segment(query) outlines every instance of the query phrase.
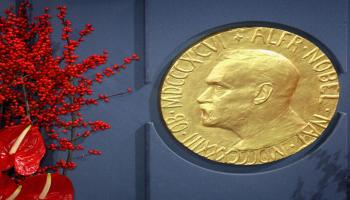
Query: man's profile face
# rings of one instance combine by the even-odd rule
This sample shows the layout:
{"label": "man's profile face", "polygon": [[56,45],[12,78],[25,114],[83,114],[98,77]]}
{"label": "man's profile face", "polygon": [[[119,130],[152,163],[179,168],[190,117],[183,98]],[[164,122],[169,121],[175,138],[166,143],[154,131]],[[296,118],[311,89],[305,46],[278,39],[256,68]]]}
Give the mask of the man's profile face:
{"label": "man's profile face", "polygon": [[246,117],[250,114],[250,110],[254,105],[253,101],[255,92],[253,84],[247,79],[244,77],[250,75],[242,69],[246,63],[233,62],[229,60],[227,60],[216,65],[207,77],[206,81],[208,88],[201,93],[197,99],[201,110],[201,121],[204,126],[209,126],[218,127],[226,129],[232,129],[233,126],[238,126],[242,123],[245,123]]}

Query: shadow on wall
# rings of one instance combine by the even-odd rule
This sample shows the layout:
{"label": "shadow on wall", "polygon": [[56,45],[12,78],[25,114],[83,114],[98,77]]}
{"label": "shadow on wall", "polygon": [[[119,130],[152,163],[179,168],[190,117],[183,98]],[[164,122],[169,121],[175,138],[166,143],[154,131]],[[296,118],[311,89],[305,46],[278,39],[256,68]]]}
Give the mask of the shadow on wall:
{"label": "shadow on wall", "polygon": [[311,157],[309,159],[317,161],[317,166],[313,169],[320,172],[321,174],[320,180],[317,184],[317,191],[311,191],[305,186],[305,182],[302,177],[298,177],[298,184],[291,198],[291,199],[296,200],[325,200],[331,195],[326,193],[329,192],[329,188],[332,187],[336,188],[336,192],[345,194],[344,200],[347,200],[350,195],[350,170],[343,167],[342,163],[345,159],[349,160],[349,156],[341,156],[341,153],[339,151],[332,154],[324,150],[321,150]]}

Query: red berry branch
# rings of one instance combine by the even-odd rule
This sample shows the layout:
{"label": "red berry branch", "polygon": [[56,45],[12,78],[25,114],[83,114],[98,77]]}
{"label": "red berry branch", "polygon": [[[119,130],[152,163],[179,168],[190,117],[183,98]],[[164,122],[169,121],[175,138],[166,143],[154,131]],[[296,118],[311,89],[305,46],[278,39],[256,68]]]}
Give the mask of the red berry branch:
{"label": "red berry branch", "polygon": [[[51,172],[60,172],[64,175],[66,171],[76,168],[73,155],[74,151],[86,152],[76,158],[81,158],[90,155],[102,155],[100,150],[85,148],[82,143],[84,139],[97,132],[112,128],[109,124],[101,120],[91,121],[81,113],[82,108],[92,105],[97,105],[101,102],[109,102],[109,98],[132,92],[130,87],[124,92],[110,95],[98,94],[91,89],[94,84],[99,84],[109,77],[120,74],[122,70],[126,69],[127,65],[140,59],[136,54],[126,57],[121,65],[115,64],[108,67],[101,67],[107,63],[108,52],[104,51],[99,54],[94,54],[84,58],[80,58],[76,51],[79,46],[95,29],[89,23],[80,31],[78,38],[72,38],[72,22],[66,18],[67,10],[65,6],[57,7],[57,16],[62,26],[61,39],[64,46],[61,55],[55,56],[51,38],[53,28],[50,21],[51,16],[47,7],[43,14],[34,18],[33,20],[29,19],[28,10],[31,6],[28,1],[24,1],[17,10],[9,9],[5,11],[5,16],[0,18],[0,119],[2,130],[0,134],[0,170],[13,180],[18,183],[26,179],[29,174],[33,175]],[[48,151],[58,151],[67,152],[66,160],[60,160],[51,166],[39,166],[40,161],[44,155],[46,147]],[[32,156],[36,162],[26,165],[21,157]],[[96,75],[91,79],[87,75],[93,69]],[[49,139],[43,144],[41,136]],[[34,142],[37,147],[26,146]],[[44,147],[44,151],[39,149]]]}

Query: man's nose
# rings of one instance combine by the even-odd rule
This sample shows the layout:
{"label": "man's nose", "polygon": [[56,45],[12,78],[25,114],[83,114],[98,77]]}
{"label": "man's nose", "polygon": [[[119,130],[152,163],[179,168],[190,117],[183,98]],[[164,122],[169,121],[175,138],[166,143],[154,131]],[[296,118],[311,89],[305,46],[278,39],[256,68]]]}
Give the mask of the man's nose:
{"label": "man's nose", "polygon": [[211,95],[211,90],[212,89],[208,88],[202,93],[201,93],[197,99],[197,102],[200,103],[205,103],[212,102],[212,99],[210,93]]}

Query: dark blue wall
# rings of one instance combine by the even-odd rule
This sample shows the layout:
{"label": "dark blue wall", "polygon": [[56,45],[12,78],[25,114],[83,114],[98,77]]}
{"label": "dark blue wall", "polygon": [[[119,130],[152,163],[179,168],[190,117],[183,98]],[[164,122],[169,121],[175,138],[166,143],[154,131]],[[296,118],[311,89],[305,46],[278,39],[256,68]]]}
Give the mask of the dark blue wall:
{"label": "dark blue wall", "polygon": [[[96,30],[93,35],[89,36],[78,52],[82,57],[108,48],[110,55],[109,64],[121,62],[122,58],[135,52],[141,55],[142,61],[126,70],[122,75],[111,78],[95,90],[101,93],[113,93],[132,87],[136,89],[132,94],[112,99],[110,103],[87,109],[83,111],[93,119],[101,119],[111,123],[112,129],[93,136],[86,141],[88,147],[95,147],[103,151],[103,156],[78,161],[78,168],[68,174],[74,183],[77,200],[102,199],[140,200],[144,199],[161,200],[220,200],[245,199],[250,200],[261,199],[265,200],[304,199],[345,199],[344,177],[347,169],[348,131],[349,92],[348,88],[350,76],[347,72],[348,46],[348,0],[342,0],[243,0],[175,0],[91,0],[33,0],[33,15],[40,13],[44,7],[54,8],[58,5],[68,5],[68,16],[77,30],[87,23],[93,24]],[[172,58],[192,41],[216,27],[243,21],[260,21],[284,24],[301,30],[312,35],[329,48],[339,62],[343,72],[340,76],[342,90],[338,110],[338,118],[328,136],[316,145],[293,157],[274,164],[261,167],[245,168],[216,164],[192,155],[171,139],[160,120],[157,96],[160,79]],[[10,4],[11,0],[4,0],[0,5],[2,9]]]}
{"label": "dark blue wall", "polygon": [[338,110],[338,119],[327,136],[313,146],[298,154],[282,161],[265,166],[244,168],[233,166],[225,166],[212,163],[195,156],[184,149],[170,137],[160,120],[156,104],[157,98],[151,98],[151,111],[153,124],[149,124],[150,149],[149,156],[150,199],[196,199],[200,200],[219,199],[223,200],[238,199],[345,199],[346,188],[345,180],[348,166],[346,157],[348,145],[348,119],[346,114],[349,110],[348,102],[349,94],[348,86],[350,77],[347,72],[348,44],[348,1],[313,0],[305,1],[270,0],[266,1],[253,0],[239,1],[205,1],[174,1],[165,0],[161,1],[147,1],[146,8],[146,47],[147,63],[154,85],[153,96],[157,93],[160,77],[164,72],[169,62],[175,55],[200,36],[219,26],[245,21],[260,21],[284,24],[303,31],[313,36],[326,46],[334,55],[344,73],[340,74],[340,78],[342,90]]}

